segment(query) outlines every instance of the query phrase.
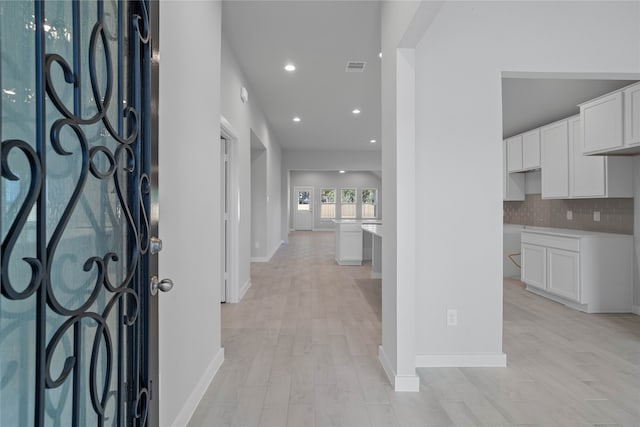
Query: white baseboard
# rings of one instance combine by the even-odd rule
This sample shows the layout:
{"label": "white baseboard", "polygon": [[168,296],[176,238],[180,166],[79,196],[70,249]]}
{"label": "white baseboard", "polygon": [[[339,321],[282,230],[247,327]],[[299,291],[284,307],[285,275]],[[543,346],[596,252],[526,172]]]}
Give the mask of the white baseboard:
{"label": "white baseboard", "polygon": [[220,348],[204,373],[202,377],[191,393],[177,416],[171,424],[171,426],[178,427],[186,426],[189,422],[201,400],[216,374],[224,361],[224,348]]}
{"label": "white baseboard", "polygon": [[372,271],[371,275],[371,279],[382,279],[382,273],[380,272],[374,272]]}
{"label": "white baseboard", "polygon": [[492,353],[486,354],[465,354],[435,355],[416,355],[416,367],[503,367],[507,366],[506,353]]}
{"label": "white baseboard", "polygon": [[251,286],[252,284],[250,278],[241,288],[239,293],[239,297],[237,302],[240,302],[245,295],[248,290]]}
{"label": "white baseboard", "polygon": [[379,354],[378,358],[390,382],[394,388],[394,391],[399,392],[419,392],[419,387],[420,383],[418,375],[408,376],[402,376],[396,375],[396,373],[388,359],[382,346],[380,344],[379,349]]}
{"label": "white baseboard", "polygon": [[286,241],[282,240],[274,247],[269,255],[265,257],[253,257],[251,258],[251,262],[269,262],[275,254],[280,247],[280,246],[284,244],[285,242]]}
{"label": "white baseboard", "polygon": [[632,313],[637,314],[635,315],[640,315],[640,306],[634,305],[632,307]]}

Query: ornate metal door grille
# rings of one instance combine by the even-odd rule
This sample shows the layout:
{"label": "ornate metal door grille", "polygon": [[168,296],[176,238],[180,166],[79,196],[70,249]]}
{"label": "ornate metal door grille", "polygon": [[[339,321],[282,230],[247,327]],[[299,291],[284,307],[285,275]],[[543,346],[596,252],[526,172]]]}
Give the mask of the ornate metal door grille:
{"label": "ornate metal door grille", "polygon": [[146,425],[151,392],[148,365],[148,276],[150,165],[150,74],[151,60],[149,2],[120,0],[60,2],[39,0],[0,2],[0,121],[2,192],[2,222],[0,322],[0,426],[34,426]]}

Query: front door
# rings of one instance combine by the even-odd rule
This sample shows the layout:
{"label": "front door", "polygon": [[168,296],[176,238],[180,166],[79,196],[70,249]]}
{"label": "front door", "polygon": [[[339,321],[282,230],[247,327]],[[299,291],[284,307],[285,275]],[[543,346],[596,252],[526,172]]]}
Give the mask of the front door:
{"label": "front door", "polygon": [[146,1],[21,1],[0,1],[0,74],[1,208],[0,385],[0,426],[123,426],[157,424],[150,409],[156,405],[149,362],[149,312],[157,313],[149,294],[149,265],[152,225],[150,200],[154,191],[151,179],[151,61],[150,12]]}
{"label": "front door", "polygon": [[313,187],[294,187],[294,230],[313,230],[313,208],[314,204],[313,193]]}

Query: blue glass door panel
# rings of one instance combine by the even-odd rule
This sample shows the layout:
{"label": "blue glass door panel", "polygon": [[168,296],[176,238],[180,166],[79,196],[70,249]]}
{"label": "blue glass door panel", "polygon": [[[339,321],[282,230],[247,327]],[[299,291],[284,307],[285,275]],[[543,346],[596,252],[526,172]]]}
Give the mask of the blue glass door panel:
{"label": "blue glass door panel", "polygon": [[108,426],[146,425],[150,394],[147,349],[149,206],[149,100],[148,81],[150,58],[148,3],[136,1],[24,1],[0,1],[0,117],[1,209],[0,384],[0,425],[5,426]]}

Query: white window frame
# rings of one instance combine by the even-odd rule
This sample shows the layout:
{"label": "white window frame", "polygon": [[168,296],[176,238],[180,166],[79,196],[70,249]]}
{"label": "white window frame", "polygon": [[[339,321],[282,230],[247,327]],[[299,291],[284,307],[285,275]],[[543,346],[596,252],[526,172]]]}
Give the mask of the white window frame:
{"label": "white window frame", "polygon": [[[338,190],[334,187],[329,186],[327,187],[320,187],[320,220],[328,221],[337,218],[337,208],[338,204],[337,202],[338,196]],[[334,199],[333,203],[327,203],[323,202],[322,198],[324,190],[332,190],[334,193]],[[323,216],[323,205],[333,205],[333,216]]]}
{"label": "white window frame", "polygon": [[[378,212],[378,189],[373,187],[369,187],[367,188],[362,188],[361,190],[360,199],[361,205],[360,209],[361,213],[361,219],[376,219]],[[375,195],[373,204],[365,204],[363,199],[364,193],[366,190],[373,191]],[[365,216],[365,205],[373,205],[373,216]]]}
{"label": "white window frame", "polygon": [[[358,192],[357,187],[349,187],[345,188],[340,188],[340,217],[344,219],[353,219],[357,218]],[[353,203],[344,203],[343,198],[343,190],[354,190],[355,194]],[[351,216],[344,215],[344,207],[353,205],[353,215]]]}

